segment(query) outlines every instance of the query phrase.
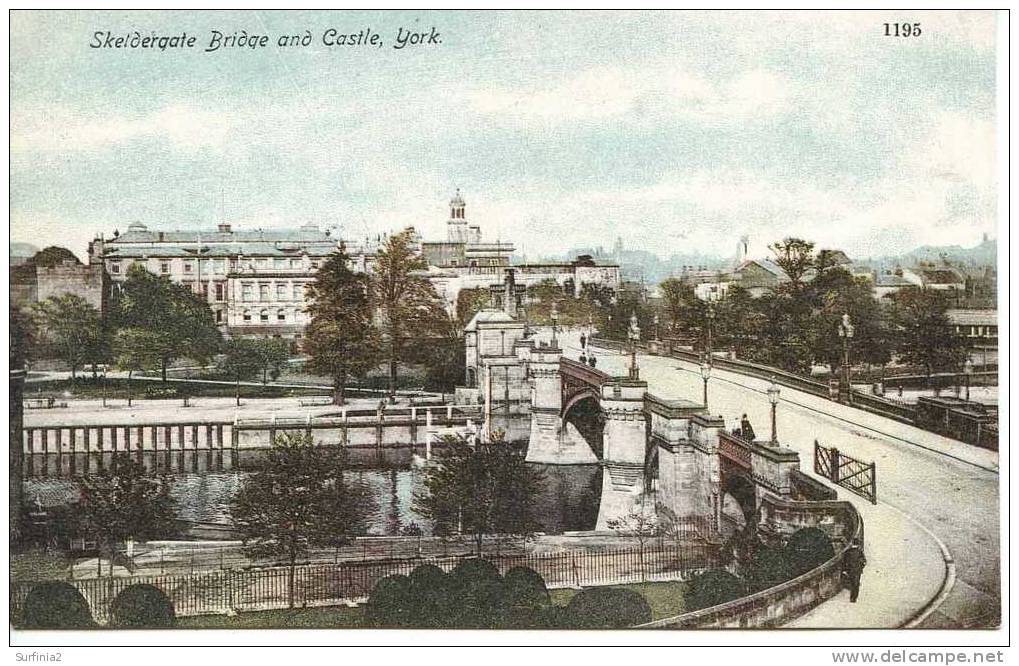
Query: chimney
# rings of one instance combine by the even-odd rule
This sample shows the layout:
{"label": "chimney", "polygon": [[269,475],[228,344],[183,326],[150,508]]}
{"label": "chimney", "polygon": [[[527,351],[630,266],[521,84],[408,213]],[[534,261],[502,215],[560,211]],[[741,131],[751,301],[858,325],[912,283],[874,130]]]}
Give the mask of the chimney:
{"label": "chimney", "polygon": [[218,232],[221,233],[227,234],[231,233],[231,225],[227,223],[219,223],[218,226]]}
{"label": "chimney", "polygon": [[515,270],[510,268],[505,270],[503,306],[504,311],[511,317],[515,319],[517,315],[515,288]]}

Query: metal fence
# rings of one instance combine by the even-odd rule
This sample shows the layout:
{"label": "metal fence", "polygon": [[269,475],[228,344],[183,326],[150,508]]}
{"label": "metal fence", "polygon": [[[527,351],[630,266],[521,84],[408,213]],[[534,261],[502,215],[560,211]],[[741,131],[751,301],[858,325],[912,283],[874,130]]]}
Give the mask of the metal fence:
{"label": "metal fence", "polygon": [[829,479],[834,483],[846,488],[876,504],[876,466],[874,462],[867,463],[856,459],[841,452],[836,447],[824,447],[815,439],[814,446],[814,472],[820,476]]}
{"label": "metal fence", "polygon": [[[290,569],[285,567],[261,569],[216,571],[186,575],[139,577],[119,577],[70,581],[87,600],[97,622],[107,622],[112,602],[120,592],[132,585],[143,584],[156,586],[170,598],[177,616],[185,616],[285,608],[290,605]],[[486,557],[503,573],[513,567],[527,566],[541,575],[549,587],[619,584],[656,580],[684,579],[694,573],[723,565],[718,547],[711,544],[660,545],[657,541],[644,547],[590,552],[564,552]],[[293,585],[294,605],[298,607],[335,605],[366,598],[380,578],[397,574],[409,575],[418,565],[431,564],[448,571],[470,556],[444,558],[411,558],[296,567]],[[30,590],[41,581],[12,581],[10,586],[11,618],[16,623]]]}

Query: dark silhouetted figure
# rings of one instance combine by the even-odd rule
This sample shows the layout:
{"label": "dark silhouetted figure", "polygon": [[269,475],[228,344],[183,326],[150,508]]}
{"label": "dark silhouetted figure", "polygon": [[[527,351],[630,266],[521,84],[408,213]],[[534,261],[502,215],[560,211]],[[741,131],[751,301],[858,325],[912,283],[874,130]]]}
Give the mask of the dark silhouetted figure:
{"label": "dark silhouetted figure", "polygon": [[582,333],[580,337],[580,342],[582,349],[586,348],[586,343],[587,339],[585,335],[585,334]]}
{"label": "dark silhouetted figure", "polygon": [[858,541],[854,541],[850,547],[844,554],[842,562],[842,573],[846,584],[850,591],[850,601],[855,603],[858,597],[859,592],[860,580],[863,570],[866,565],[866,558],[862,549]]}
{"label": "dark silhouetted figure", "polygon": [[741,420],[740,429],[742,438],[747,441],[752,442],[755,440],[755,433],[749,420],[746,414],[743,414]]}
{"label": "dark silhouetted figure", "polygon": [[588,361],[589,365],[593,368],[596,367],[596,358],[593,354],[589,357]]}

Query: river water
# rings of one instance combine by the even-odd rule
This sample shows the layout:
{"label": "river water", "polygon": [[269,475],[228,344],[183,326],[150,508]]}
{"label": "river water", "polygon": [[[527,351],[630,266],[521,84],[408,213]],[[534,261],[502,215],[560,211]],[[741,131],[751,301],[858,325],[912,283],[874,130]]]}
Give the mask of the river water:
{"label": "river water", "polygon": [[[354,452],[349,458],[352,467],[345,473],[349,481],[363,484],[373,500],[373,508],[368,521],[370,535],[396,535],[413,522],[427,534],[431,531],[429,522],[414,510],[414,496],[424,490],[425,471],[413,464],[410,449],[384,449]],[[164,466],[164,461],[146,455],[145,466],[168,476],[172,483],[171,494],[175,499],[179,518],[194,523],[230,526],[230,502],[248,477],[256,472],[263,453],[256,451],[243,451],[235,464],[207,464],[205,456],[183,457],[169,468]],[[590,530],[595,528],[602,481],[602,469],[596,465],[579,465],[563,466],[535,465],[542,477],[541,491],[536,500],[541,531],[552,534],[567,531]],[[62,479],[52,477],[47,479],[31,478],[25,482],[25,498],[30,502],[36,497],[50,498],[49,504],[60,503],[60,497],[75,497],[73,473]],[[80,471],[86,467],[82,460],[75,468]],[[54,460],[52,470],[60,469]]]}

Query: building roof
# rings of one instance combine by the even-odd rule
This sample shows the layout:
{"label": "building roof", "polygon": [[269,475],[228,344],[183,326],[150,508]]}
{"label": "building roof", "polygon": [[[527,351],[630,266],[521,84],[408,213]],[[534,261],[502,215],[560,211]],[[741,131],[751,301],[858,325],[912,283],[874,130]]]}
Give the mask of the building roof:
{"label": "building roof", "polygon": [[315,257],[327,256],[338,250],[334,241],[291,245],[282,242],[234,243],[203,246],[199,254],[197,247],[188,247],[183,245],[163,244],[140,246],[118,247],[107,246],[104,257],[108,259],[131,258],[221,258],[240,256],[298,257],[304,254]]}
{"label": "building roof", "polygon": [[143,223],[135,222],[129,226],[126,232],[106,242],[110,244],[149,243],[182,243],[277,242],[287,241],[294,242],[325,241],[334,241],[329,231],[323,231],[312,225],[306,225],[299,228],[282,229],[278,228],[247,230],[237,230],[221,231],[221,229],[152,231]]}
{"label": "building roof", "polygon": [[946,314],[950,323],[956,325],[978,325],[982,326],[997,325],[998,321],[997,313],[997,309],[947,309]]}
{"label": "building roof", "polygon": [[773,261],[768,259],[749,259],[744,261],[735,269],[734,273],[738,273],[748,266],[755,264],[773,275],[780,280],[788,280],[788,276],[784,270],[777,264]]}
{"label": "building roof", "polygon": [[874,279],[875,285],[881,287],[901,287],[914,286],[913,283],[903,277],[903,276],[892,273],[877,274]]}
{"label": "building roof", "polygon": [[500,309],[488,308],[478,311],[465,328],[465,331],[472,332],[477,330],[478,324],[485,323],[514,323],[516,320],[504,311]]}
{"label": "building roof", "polygon": [[934,284],[956,284],[965,282],[965,277],[958,271],[951,267],[940,267],[938,268],[921,268],[916,271],[920,274],[925,283]]}

